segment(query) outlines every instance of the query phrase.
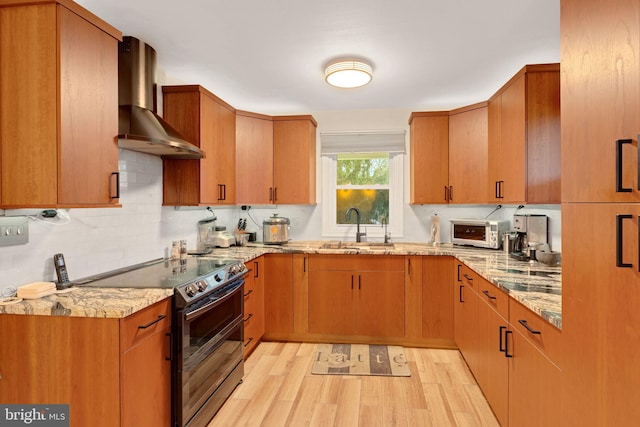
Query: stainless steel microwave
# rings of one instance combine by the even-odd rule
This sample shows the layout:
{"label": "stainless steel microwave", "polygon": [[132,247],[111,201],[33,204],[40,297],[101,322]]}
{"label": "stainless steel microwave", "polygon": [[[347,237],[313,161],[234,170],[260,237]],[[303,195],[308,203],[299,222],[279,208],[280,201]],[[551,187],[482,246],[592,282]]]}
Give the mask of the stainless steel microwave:
{"label": "stainless steel microwave", "polygon": [[463,219],[451,219],[451,243],[459,245],[467,245],[484,248],[495,249],[500,249],[502,242],[502,235],[510,230],[510,220],[504,220]]}

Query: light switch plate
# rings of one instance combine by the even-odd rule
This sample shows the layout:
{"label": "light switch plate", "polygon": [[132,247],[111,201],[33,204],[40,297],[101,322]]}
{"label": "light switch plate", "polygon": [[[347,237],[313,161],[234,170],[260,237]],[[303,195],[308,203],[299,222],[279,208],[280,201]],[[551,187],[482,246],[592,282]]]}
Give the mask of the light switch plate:
{"label": "light switch plate", "polygon": [[23,216],[21,217],[0,217],[0,246],[6,246],[24,244],[28,243],[28,217]]}

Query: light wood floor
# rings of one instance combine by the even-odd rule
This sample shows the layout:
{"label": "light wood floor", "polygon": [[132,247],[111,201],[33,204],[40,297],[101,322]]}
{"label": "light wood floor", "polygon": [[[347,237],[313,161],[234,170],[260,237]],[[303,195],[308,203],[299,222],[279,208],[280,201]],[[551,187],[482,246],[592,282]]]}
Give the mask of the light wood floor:
{"label": "light wood floor", "polygon": [[405,348],[411,371],[411,377],[312,375],[311,368],[316,344],[282,343],[260,343],[246,362],[244,382],[240,384],[208,427],[231,426],[337,426],[341,427],[360,426],[495,426],[499,425],[458,350],[448,350]]}

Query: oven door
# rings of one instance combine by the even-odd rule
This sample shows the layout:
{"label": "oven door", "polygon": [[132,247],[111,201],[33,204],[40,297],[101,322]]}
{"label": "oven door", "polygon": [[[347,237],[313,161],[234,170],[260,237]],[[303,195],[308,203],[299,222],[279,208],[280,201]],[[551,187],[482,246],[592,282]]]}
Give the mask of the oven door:
{"label": "oven door", "polygon": [[[174,387],[177,420],[179,425],[206,425],[233,388],[237,385],[221,387],[227,377],[234,373],[231,380],[239,382],[242,376],[241,368],[243,349],[243,278],[227,286],[222,290],[203,299],[187,307],[178,314],[179,323],[182,323],[176,382]],[[226,390],[227,396],[214,396],[220,389]]]}

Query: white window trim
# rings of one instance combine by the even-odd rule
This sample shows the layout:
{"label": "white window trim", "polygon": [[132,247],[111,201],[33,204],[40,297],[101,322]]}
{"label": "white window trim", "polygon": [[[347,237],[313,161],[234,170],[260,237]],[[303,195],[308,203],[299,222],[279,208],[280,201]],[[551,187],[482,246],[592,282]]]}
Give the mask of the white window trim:
{"label": "white window trim", "polygon": [[[337,154],[323,154],[321,158],[323,182],[322,189],[322,236],[326,238],[334,238],[342,240],[355,240],[356,224],[336,224],[336,195]],[[403,216],[404,178],[403,170],[404,166],[404,155],[400,153],[389,153],[389,187],[390,191],[389,208],[390,222],[387,231],[391,235],[391,239],[398,238],[403,238]],[[384,240],[384,227],[377,225],[361,224],[361,232],[366,232],[369,241]]]}

